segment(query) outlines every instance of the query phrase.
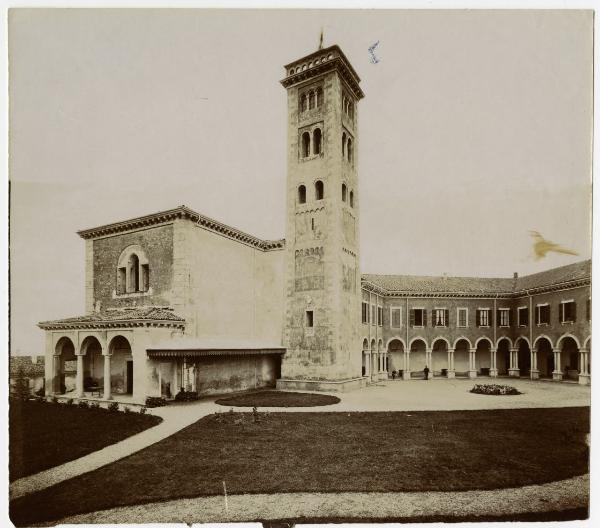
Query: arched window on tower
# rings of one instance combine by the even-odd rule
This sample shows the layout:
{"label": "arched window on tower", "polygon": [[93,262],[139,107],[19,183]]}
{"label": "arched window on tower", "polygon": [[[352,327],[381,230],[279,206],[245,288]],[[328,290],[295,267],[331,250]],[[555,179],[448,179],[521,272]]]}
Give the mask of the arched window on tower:
{"label": "arched window on tower", "polygon": [[345,202],[346,202],[347,198],[347,187],[345,183],[342,183],[342,201]]}
{"label": "arched window on tower", "polygon": [[309,132],[304,132],[302,135],[302,157],[306,158],[310,156],[310,136]]}
{"label": "arched window on tower", "polygon": [[347,138],[345,131],[342,136],[342,156],[345,157],[346,148],[346,144]]}
{"label": "arched window on tower", "polygon": [[353,160],[353,152],[352,139],[350,138],[348,138],[347,143],[347,158],[349,162],[352,162]]}
{"label": "arched window on tower", "polygon": [[322,148],[322,134],[321,129],[317,128],[313,131],[313,153],[316,155],[321,154]]}
{"label": "arched window on tower", "polygon": [[303,184],[298,187],[298,204],[302,204],[306,203],[306,188]]}
{"label": "arched window on tower", "polygon": [[312,90],[309,94],[309,109],[313,109],[315,106],[315,94]]}
{"label": "arched window on tower", "polygon": [[319,180],[315,184],[315,196],[316,200],[322,200],[324,197],[324,186],[323,182]]}
{"label": "arched window on tower", "polygon": [[349,203],[352,208],[354,207],[354,195],[352,189],[349,194]]}
{"label": "arched window on tower", "polygon": [[321,88],[318,88],[316,92],[316,106],[319,107],[323,104],[323,92]]}
{"label": "arched window on tower", "polygon": [[301,96],[300,103],[300,111],[301,113],[304,112],[307,106],[307,98],[306,94],[304,94]]}
{"label": "arched window on tower", "polygon": [[135,292],[140,291],[140,283],[139,264],[139,260],[138,256],[134,252],[129,258],[128,264],[129,270],[129,280],[127,286],[127,292]]}

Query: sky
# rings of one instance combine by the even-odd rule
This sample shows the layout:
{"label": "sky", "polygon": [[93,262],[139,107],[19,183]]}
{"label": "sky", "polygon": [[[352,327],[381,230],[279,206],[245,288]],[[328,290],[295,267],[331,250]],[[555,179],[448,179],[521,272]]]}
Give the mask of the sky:
{"label": "sky", "polygon": [[[286,74],[282,66],[316,50],[322,28],[325,46],[339,44],[359,75],[365,96],[358,106],[358,160],[362,273],[374,273],[511,277],[514,271],[522,275],[590,258],[592,107],[592,11],[459,11],[175,10],[13,9],[9,14],[9,118],[11,353],[43,354],[43,335],[36,322],[84,314],[84,244],[75,231],[183,205],[265,239],[283,238],[285,233],[286,130],[286,92],[279,82]],[[578,252],[580,256],[550,255],[539,262],[532,259],[531,229]],[[374,44],[378,62],[372,62],[368,49]]]}

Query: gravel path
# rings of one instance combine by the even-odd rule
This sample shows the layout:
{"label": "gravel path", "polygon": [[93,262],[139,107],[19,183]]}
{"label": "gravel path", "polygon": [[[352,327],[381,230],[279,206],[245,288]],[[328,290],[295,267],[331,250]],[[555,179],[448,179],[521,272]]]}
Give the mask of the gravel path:
{"label": "gravel path", "polygon": [[507,516],[535,512],[551,512],[589,506],[589,474],[547,484],[497,490],[456,492],[368,493],[305,493],[238,495],[228,496],[226,508],[224,497],[201,497],[117,508],[69,517],[46,525],[90,523],[179,523],[248,522],[262,520],[309,518],[348,518],[382,520],[389,518],[409,518],[414,522],[419,522],[419,518],[436,516],[453,517],[476,516]]}

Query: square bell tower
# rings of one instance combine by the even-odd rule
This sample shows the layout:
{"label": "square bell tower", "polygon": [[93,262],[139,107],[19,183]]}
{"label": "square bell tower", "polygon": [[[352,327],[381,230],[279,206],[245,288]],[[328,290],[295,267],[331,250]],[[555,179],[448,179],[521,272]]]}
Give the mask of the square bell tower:
{"label": "square bell tower", "polygon": [[342,390],[362,386],[362,353],[359,332],[360,322],[361,282],[359,264],[359,206],[357,165],[358,159],[358,120],[357,105],[364,95],[359,85],[360,79],[341,49],[335,45],[314,52],[285,66],[285,77],[280,83],[287,89],[288,103],[286,263],[286,304],[284,322],[284,344],[287,348],[282,365],[282,375],[277,387],[319,390]]}

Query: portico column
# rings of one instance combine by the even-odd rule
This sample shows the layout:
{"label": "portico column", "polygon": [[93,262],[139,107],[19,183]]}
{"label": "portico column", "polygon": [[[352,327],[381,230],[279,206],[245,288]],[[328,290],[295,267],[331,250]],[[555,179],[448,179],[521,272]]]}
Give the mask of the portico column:
{"label": "portico column", "polygon": [[426,364],[429,369],[429,373],[428,380],[429,380],[433,379],[434,373],[433,374],[432,355],[432,349],[430,348],[426,348]]}
{"label": "portico column", "polygon": [[531,350],[531,360],[530,379],[535,380],[535,379],[539,379],[539,371],[537,367],[537,351],[534,347]]}
{"label": "portico column", "polygon": [[497,362],[497,348],[493,347],[490,350],[491,357],[491,361],[490,376],[493,377],[498,377]]}
{"label": "portico column", "polygon": [[476,350],[475,348],[471,348],[469,351],[469,378],[475,378],[477,377],[476,364],[475,358]]}
{"label": "portico column", "polygon": [[403,380],[410,380],[411,375],[410,372],[410,350],[405,350],[404,357],[404,367],[405,367],[403,371]]}
{"label": "portico column", "polygon": [[103,397],[106,401],[112,399],[111,388],[111,354],[104,354],[104,392]]}
{"label": "portico column", "polygon": [[560,349],[555,349],[553,350],[554,354],[554,370],[552,374],[553,376],[553,380],[559,381],[562,380],[563,374],[561,368],[561,363],[560,359],[561,357],[561,353]]}
{"label": "portico column", "polygon": [[448,352],[448,366],[447,377],[450,378],[455,378],[454,359],[454,349],[449,347]]}
{"label": "portico column", "polygon": [[83,374],[84,366],[84,357],[81,353],[76,355],[77,360],[76,375],[76,397],[82,397],[84,394],[84,382],[83,384],[84,378]]}
{"label": "portico column", "polygon": [[578,379],[579,384],[586,385],[590,385],[590,375],[588,369],[588,357],[589,351],[583,347],[579,352],[580,368]]}
{"label": "portico column", "polygon": [[510,365],[509,370],[509,376],[515,377],[519,377],[520,373],[518,366],[518,361],[517,354],[518,352],[516,348],[510,348],[509,361]]}
{"label": "portico column", "polygon": [[52,394],[60,394],[61,390],[61,355],[53,355],[53,373]]}

